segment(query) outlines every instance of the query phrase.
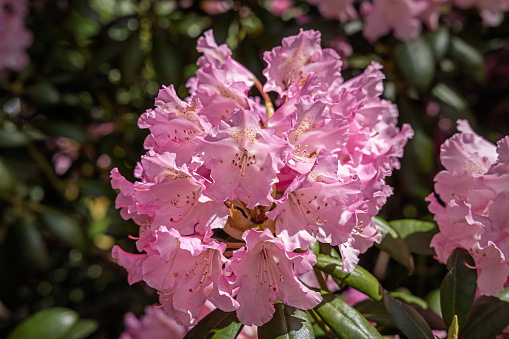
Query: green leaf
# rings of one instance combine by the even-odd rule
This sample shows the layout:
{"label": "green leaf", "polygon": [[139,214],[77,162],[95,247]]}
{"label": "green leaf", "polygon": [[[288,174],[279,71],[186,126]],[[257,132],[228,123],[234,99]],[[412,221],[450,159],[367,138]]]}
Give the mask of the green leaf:
{"label": "green leaf", "polygon": [[319,305],[314,308],[316,312],[322,319],[338,337],[347,339],[354,338],[382,338],[381,334],[377,331],[375,327],[368,322],[357,310],[349,305],[340,298],[328,293],[321,291],[323,300]]}
{"label": "green leaf", "polygon": [[122,79],[125,85],[132,85],[136,76],[137,75],[141,74],[141,68],[143,60],[143,55],[141,50],[140,31],[136,30],[131,33],[129,37],[125,43],[125,48],[121,57],[120,62],[120,68],[122,75]]}
{"label": "green leaf", "polygon": [[376,323],[383,326],[389,327],[393,322],[385,306],[382,302],[378,301],[374,301],[370,299],[368,299],[360,302],[355,305],[355,309],[356,309],[367,319]]}
{"label": "green leaf", "polygon": [[449,327],[447,339],[456,339],[458,338],[459,328],[458,323],[458,319],[457,315],[455,315],[452,322],[450,327]]}
{"label": "green leaf", "polygon": [[172,41],[167,31],[158,25],[153,25],[152,34],[152,60],[157,81],[163,84],[180,83],[182,73],[182,61],[180,56],[182,53]]}
{"label": "green leaf", "polygon": [[317,262],[315,265],[316,268],[329,274],[340,284],[345,284],[367,295],[375,300],[382,300],[381,288],[380,284],[374,276],[366,270],[359,266],[357,266],[351,273],[345,273],[342,271],[343,263],[340,258],[334,258],[328,255],[322,254],[317,254]]}
{"label": "green leaf", "polygon": [[29,139],[26,134],[15,130],[0,130],[0,148],[6,148],[17,147],[26,145],[29,141]]}
{"label": "green leaf", "polygon": [[9,339],[37,339],[41,338],[68,339],[65,335],[77,322],[79,318],[78,314],[74,311],[66,308],[57,307],[41,311],[33,315],[24,321],[12,331],[8,338]]}
{"label": "green leaf", "polygon": [[258,339],[297,339],[314,338],[314,334],[311,323],[309,321],[306,312],[281,303],[277,303],[273,306],[275,307],[275,312],[273,317],[270,321],[258,328]]}
{"label": "green leaf", "polygon": [[450,34],[448,28],[442,25],[438,30],[429,33],[427,37],[434,56],[435,60],[439,61],[445,56],[448,51],[450,42]]}
{"label": "green leaf", "polygon": [[482,296],[475,300],[465,325],[460,331],[460,338],[471,339],[484,339],[493,338],[509,325],[509,287],[506,287],[498,298],[491,296]]}
{"label": "green leaf", "polygon": [[432,92],[433,97],[440,102],[442,102],[453,108],[456,111],[460,112],[467,111],[468,107],[469,107],[468,103],[464,97],[459,93],[447,85],[443,83],[439,83],[433,87]]}
{"label": "green leaf", "polygon": [[390,226],[396,230],[400,237],[405,238],[412,234],[422,232],[427,232],[432,230],[436,228],[436,224],[434,222],[424,221],[412,219],[401,219],[395,220],[389,222]]}
{"label": "green leaf", "polygon": [[475,48],[467,43],[463,40],[457,37],[452,37],[450,42],[449,55],[459,63],[462,70],[469,78],[478,83],[482,83],[484,79],[484,60],[482,54]]}
{"label": "green leaf", "polygon": [[403,239],[399,237],[396,231],[384,220],[378,217],[373,217],[377,229],[382,235],[382,239],[380,244],[375,244],[378,248],[386,252],[395,260],[407,268],[410,274],[412,274],[414,267],[414,262],[413,257],[411,253]]}
{"label": "green leaf", "polygon": [[0,158],[0,190],[11,191],[15,188],[16,184],[16,178],[14,172],[11,167],[10,164],[1,157]]}
{"label": "green leaf", "polygon": [[411,306],[385,293],[384,298],[384,303],[391,317],[400,330],[408,337],[414,339],[435,339],[429,326],[419,312]]}
{"label": "green leaf", "polygon": [[70,339],[82,339],[87,337],[95,331],[98,327],[98,321],[91,319],[81,319],[61,338]]}
{"label": "green leaf", "polygon": [[432,51],[426,40],[422,37],[418,37],[417,39],[411,41],[398,43],[395,48],[395,57],[397,65],[404,79],[410,84],[422,91],[426,91],[431,85],[433,81],[435,73],[435,62]]}
{"label": "green leaf", "polygon": [[389,292],[389,293],[392,297],[399,298],[408,303],[413,303],[419,306],[424,310],[428,309],[428,305],[426,301],[414,295],[410,294],[410,292],[404,291],[392,291],[394,292]]}
{"label": "green leaf", "polygon": [[188,332],[184,339],[235,339],[240,332],[243,326],[238,320],[235,312],[225,312],[219,309],[216,309],[209,314]]}
{"label": "green leaf", "polygon": [[458,248],[452,252],[447,261],[447,267],[449,271],[443,279],[440,290],[441,306],[442,316],[447,327],[449,327],[452,322],[455,315],[458,317],[458,325],[460,329],[463,327],[470,311],[475,295],[476,289],[477,271],[464,265],[475,266],[475,262],[466,250]]}
{"label": "green leaf", "polygon": [[17,251],[16,259],[21,266],[28,273],[46,270],[49,266],[49,258],[45,243],[39,231],[35,225],[31,214],[24,213],[16,220],[16,224],[12,228],[14,235]]}
{"label": "green leaf", "polygon": [[70,247],[79,249],[80,251],[85,252],[87,248],[87,242],[84,231],[75,218],[68,215],[59,210],[45,206],[41,209],[40,214],[41,221],[50,231],[55,237]]}

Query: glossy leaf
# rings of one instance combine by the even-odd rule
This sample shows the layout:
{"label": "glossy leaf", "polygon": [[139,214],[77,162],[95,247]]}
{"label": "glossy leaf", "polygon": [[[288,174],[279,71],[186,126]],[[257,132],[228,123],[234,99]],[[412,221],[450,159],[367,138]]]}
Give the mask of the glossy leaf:
{"label": "glossy leaf", "polygon": [[391,317],[400,330],[408,337],[414,339],[434,339],[433,333],[421,314],[418,311],[408,304],[393,297],[388,294],[384,294],[384,303]]}
{"label": "glossy leaf", "polygon": [[56,209],[48,207],[44,207],[41,211],[40,216],[42,222],[50,231],[58,239],[70,247],[76,248],[83,252],[86,251],[87,244],[84,231],[79,224],[76,219]]}
{"label": "glossy leaf", "polygon": [[464,327],[460,331],[460,338],[471,339],[485,339],[492,338],[509,325],[509,285],[501,293],[498,298],[491,296],[482,296],[475,300],[472,306],[472,308]]}
{"label": "glossy leaf", "polygon": [[428,305],[426,301],[414,295],[413,295],[406,291],[391,291],[393,292],[389,292],[389,293],[392,297],[399,298],[408,303],[412,303],[417,305],[424,309],[424,310],[428,309]]}
{"label": "glossy leaf", "polygon": [[258,328],[258,339],[299,339],[314,338],[314,334],[312,326],[305,311],[280,303],[274,304],[275,312],[273,317],[270,321]]}
{"label": "glossy leaf", "polygon": [[400,237],[405,238],[414,233],[427,232],[433,230],[436,226],[435,222],[424,221],[412,219],[401,219],[395,220],[389,222],[390,226],[396,230]]}
{"label": "glossy leaf", "polygon": [[377,229],[382,235],[382,239],[380,244],[376,244],[377,247],[386,252],[395,260],[400,263],[407,268],[410,274],[412,274],[414,267],[414,262],[413,257],[411,253],[406,244],[402,238],[398,236],[397,232],[384,220],[378,217],[373,218]]}
{"label": "glossy leaf", "polygon": [[323,300],[314,310],[338,337],[343,338],[382,338],[381,334],[377,331],[375,327],[368,322],[357,310],[338,297],[322,291]]}
{"label": "glossy leaf", "polygon": [[22,214],[17,220],[15,225],[12,229],[14,234],[17,251],[16,257],[19,264],[25,268],[24,270],[28,273],[32,273],[32,271],[45,271],[49,266],[49,258],[45,243],[30,214]]}
{"label": "glossy leaf", "polygon": [[98,329],[98,321],[91,319],[80,319],[69,331],[69,332],[65,334],[64,339],[82,339],[87,337]]}
{"label": "glossy leaf", "polygon": [[484,60],[482,55],[477,49],[458,37],[452,37],[450,43],[450,47],[449,52],[450,56],[454,59],[459,63],[462,70],[466,75],[474,81],[481,84],[484,79]]}
{"label": "glossy leaf", "polygon": [[209,314],[190,330],[185,337],[185,339],[230,339],[228,338],[235,339],[240,332],[243,326],[238,320],[235,312],[225,312],[219,309],[216,309]]}
{"label": "glossy leaf", "polygon": [[450,326],[455,315],[457,315],[459,328],[461,329],[467,318],[475,296],[476,290],[477,271],[465,265],[475,266],[475,262],[465,249],[456,248],[450,255],[447,262],[447,267],[449,271],[444,278],[440,290],[441,306],[442,316],[447,327]]}
{"label": "glossy leaf", "polygon": [[28,318],[12,331],[8,338],[9,339],[33,339],[44,338],[67,339],[66,333],[70,331],[77,322],[79,318],[78,314],[74,311],[66,308],[56,307],[50,309],[44,310],[37,313]]}
{"label": "glossy leaf", "polygon": [[448,51],[450,42],[450,34],[448,28],[443,26],[433,32],[430,32],[427,37],[434,56],[435,60],[439,61],[445,56]]}
{"label": "glossy leaf", "polygon": [[430,87],[434,78],[435,72],[435,67],[433,53],[427,41],[422,37],[418,37],[418,38],[410,41],[398,43],[395,48],[395,56],[398,67],[406,82],[418,88],[419,90],[424,91]]}
{"label": "glossy leaf", "polygon": [[354,306],[364,317],[370,321],[377,323],[377,325],[381,325],[388,326],[393,323],[392,319],[389,314],[385,306],[381,301],[375,301],[368,299],[360,302]]}
{"label": "glossy leaf", "polygon": [[336,258],[323,254],[319,254],[317,257],[317,262],[315,265],[316,268],[331,275],[338,283],[345,284],[367,295],[375,300],[382,300],[381,288],[380,284],[374,276],[366,270],[359,266],[357,266],[351,273],[345,273],[342,271],[343,263],[340,258]]}

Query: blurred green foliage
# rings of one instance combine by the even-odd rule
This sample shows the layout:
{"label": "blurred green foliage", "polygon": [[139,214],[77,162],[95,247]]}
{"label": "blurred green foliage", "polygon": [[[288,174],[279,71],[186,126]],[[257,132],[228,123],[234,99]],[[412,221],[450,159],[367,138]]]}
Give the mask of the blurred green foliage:
{"label": "blurred green foliage", "polygon": [[[389,181],[395,189],[381,215],[387,220],[406,218],[431,221],[424,198],[433,191],[433,177],[440,169],[438,158],[439,145],[454,132],[456,119],[467,119],[479,133],[494,142],[509,133],[509,79],[508,19],[498,28],[485,28],[476,13],[466,11],[457,16],[443,16],[440,29],[435,32],[425,32],[415,41],[399,42],[389,35],[372,46],[362,37],[358,22],[341,25],[336,21],[323,19],[316,8],[302,1],[295,1],[294,9],[279,17],[271,14],[268,0],[234,1],[232,9],[218,14],[205,13],[206,1],[195,1],[184,7],[177,1],[125,0],[103,0],[53,1],[31,0],[27,25],[34,34],[34,42],[28,51],[31,61],[27,68],[18,73],[10,72],[0,84],[0,337],[5,337],[22,321],[38,311],[51,308],[72,318],[72,326],[79,326],[78,316],[88,320],[83,333],[93,338],[115,338],[123,331],[123,316],[128,310],[140,315],[145,305],[157,301],[154,291],[141,284],[129,288],[124,270],[111,260],[110,251],[114,243],[134,252],[134,243],[127,236],[137,234],[137,226],[121,219],[114,202],[116,194],[109,185],[109,171],[115,166],[128,178],[143,151],[143,140],[147,133],[137,128],[138,116],[152,106],[160,86],[173,84],[182,98],[187,95],[185,83],[197,68],[196,40],[205,30],[213,28],[217,43],[228,43],[235,57],[262,80],[263,52],[279,45],[283,37],[297,33],[301,28],[321,30],[323,46],[329,46],[337,37],[343,37],[352,45],[353,54],[347,58],[350,66],[343,72],[346,79],[359,74],[373,59],[383,63],[387,79],[385,97],[397,103],[400,113],[399,123],[409,122],[415,130],[415,137],[406,147],[401,169]],[[361,259],[361,265],[376,276],[388,291],[404,285],[413,295],[424,298],[438,289],[448,269],[424,253],[434,231],[428,224],[415,225],[417,233],[407,236],[389,233],[379,248],[373,247]],[[390,241],[404,243],[415,254],[411,263],[405,256],[382,265],[379,254]],[[397,320],[400,313],[410,311],[388,296],[385,303],[394,303],[390,316]],[[389,333],[398,332],[394,325]]]}

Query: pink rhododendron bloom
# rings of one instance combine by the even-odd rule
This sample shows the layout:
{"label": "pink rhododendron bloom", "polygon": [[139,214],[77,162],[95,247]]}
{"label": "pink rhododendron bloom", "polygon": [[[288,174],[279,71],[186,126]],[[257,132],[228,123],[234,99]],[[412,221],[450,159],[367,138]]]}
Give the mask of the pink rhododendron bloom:
{"label": "pink rhododendron bloom", "polygon": [[503,20],[504,16],[504,12],[509,11],[509,0],[453,0],[454,4],[455,5],[460,8],[465,9],[475,8],[479,11],[484,23],[489,26],[498,26]]}
{"label": "pink rhododendron bloom", "polygon": [[435,190],[445,204],[441,205],[433,193],[426,200],[430,202],[429,209],[434,215],[441,231],[433,237],[431,244],[435,249],[438,259],[444,263],[455,248],[464,248],[473,256],[478,274],[478,287],[486,295],[496,295],[501,291],[509,276],[509,225],[505,215],[509,200],[509,135],[502,139],[495,146],[474,132],[465,120],[458,120],[458,133],[442,144],[440,156],[445,169],[435,176]]}
{"label": "pink rhododendron bloom", "polygon": [[306,309],[312,308],[321,302],[320,293],[311,291],[298,280],[295,275],[310,270],[316,262],[315,256],[308,250],[303,253],[295,253],[287,251],[282,240],[273,236],[268,228],[262,232],[252,230],[246,231],[243,236],[247,248],[235,252],[231,266],[237,278],[236,286],[238,286],[237,300],[240,306],[236,313],[240,321],[247,325],[255,325],[260,326],[272,318],[275,310],[273,305],[276,299],[286,304],[297,308]]}
{"label": "pink rhododendron bloom", "polygon": [[336,19],[342,22],[347,22],[355,19],[359,16],[354,6],[355,0],[308,0],[307,2],[318,7],[319,11],[322,16],[329,19]]}
{"label": "pink rhododendron bloom", "polygon": [[179,339],[184,338],[187,328],[179,324],[172,318],[165,314],[162,309],[149,306],[147,306],[144,313],[139,319],[132,313],[127,313],[124,317],[125,331],[120,335],[119,339],[142,339],[146,338],[159,339],[168,338]]}
{"label": "pink rhododendron bloom", "polygon": [[363,2],[361,6],[361,13],[364,20],[363,36],[370,41],[374,41],[392,31],[394,35],[397,39],[405,41],[410,40],[418,36],[421,31],[421,21],[424,20],[430,29],[437,29],[437,25],[439,1],[419,0],[374,0],[373,3],[367,2]]}
{"label": "pink rhododendron bloom", "polygon": [[[200,308],[208,302],[226,312],[236,311],[241,323],[260,326],[273,318],[275,300],[300,309],[311,309],[321,302],[320,294],[307,288],[295,276],[312,270],[317,258],[307,247],[317,241],[337,246],[344,262],[343,270],[350,273],[357,264],[359,255],[382,238],[372,220],[392,192],[385,180],[399,164],[405,143],[414,133],[408,125],[396,127],[398,111],[394,105],[381,99],[384,76],[375,62],[361,75],[344,82],[341,74],[341,59],[332,49],[322,49],[319,31],[304,31],[283,40],[283,44],[264,55],[267,65],[263,73],[267,78],[264,86],[243,66],[231,58],[231,52],[226,46],[216,44],[211,30],[198,40],[198,50],[202,52],[195,77],[188,81],[189,97],[180,99],[171,85],[160,90],[154,107],[140,116],[139,127],[150,131],[144,145],[147,150],[134,170],[137,181],[129,182],[114,168],[111,173],[111,186],[119,191],[115,204],[124,219],[131,219],[141,227],[136,243],[139,254],[128,253],[116,246],[111,254],[128,272],[128,283],[143,281],[159,292],[160,306],[180,324],[193,325],[199,317]],[[274,107],[266,91],[274,91],[279,94]],[[261,94],[261,98],[246,95],[254,85]]]}
{"label": "pink rhododendron bloom", "polygon": [[28,13],[28,3],[24,0],[0,0],[0,72],[7,68],[15,71],[19,71],[25,67],[29,62],[29,58],[25,50],[32,44],[32,34],[24,25],[25,17]]}

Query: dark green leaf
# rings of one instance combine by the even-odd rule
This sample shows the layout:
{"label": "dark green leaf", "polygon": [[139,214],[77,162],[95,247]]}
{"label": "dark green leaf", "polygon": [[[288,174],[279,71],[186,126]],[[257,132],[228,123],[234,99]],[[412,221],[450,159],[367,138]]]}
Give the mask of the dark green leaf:
{"label": "dark green leaf", "polygon": [[338,337],[347,339],[354,338],[382,338],[381,334],[355,309],[339,298],[331,294],[321,291],[323,300],[314,310]]}
{"label": "dark green leaf", "polygon": [[189,331],[185,337],[185,339],[235,339],[240,332],[243,326],[238,320],[235,312],[225,312],[219,309],[216,309],[209,314],[204,318],[195,326]]}
{"label": "dark green leaf", "polygon": [[135,30],[135,31],[131,33],[125,44],[125,48],[121,57],[120,62],[120,68],[122,75],[122,79],[126,85],[132,85],[137,74],[141,74],[141,68],[143,60],[143,55],[141,51],[140,33],[139,30]]}
{"label": "dark green leaf", "polygon": [[10,191],[14,189],[16,185],[16,181],[14,172],[9,164],[1,157],[0,158],[0,190]]}
{"label": "dark green leaf", "polygon": [[414,233],[427,232],[433,230],[436,226],[435,222],[424,221],[412,219],[401,219],[395,220],[389,222],[390,226],[396,230],[400,237],[405,238]]}
{"label": "dark green leaf", "polygon": [[450,47],[449,52],[450,56],[454,59],[459,63],[462,70],[466,75],[474,81],[478,83],[482,83],[484,76],[484,60],[482,54],[475,48],[467,43],[463,40],[457,37],[452,37],[450,43]]}
{"label": "dark green leaf", "polygon": [[40,217],[42,222],[55,237],[70,247],[76,248],[85,253],[87,246],[87,242],[85,236],[84,231],[79,224],[76,219],[56,209],[44,206],[41,210]]}
{"label": "dark green leaf", "polygon": [[431,92],[435,99],[448,105],[456,111],[460,112],[465,111],[469,108],[468,103],[464,97],[456,91],[447,85],[439,82],[436,86],[434,86]]}
{"label": "dark green leaf", "polygon": [[491,296],[482,296],[475,300],[468,318],[464,326],[460,331],[460,338],[471,339],[485,339],[492,338],[509,325],[509,287],[506,287],[498,298]]}
{"label": "dark green leaf", "polygon": [[442,25],[438,30],[429,33],[428,38],[429,43],[434,55],[436,61],[440,61],[446,54],[448,52],[450,40],[450,36],[448,28]]}
{"label": "dark green leaf", "polygon": [[434,78],[435,70],[435,64],[433,54],[431,48],[423,37],[419,37],[416,39],[411,41],[398,43],[395,48],[395,54],[396,62],[401,73],[407,82],[422,91],[427,90],[431,85]]}
{"label": "dark green leaf", "polygon": [[39,231],[35,225],[30,214],[23,214],[16,220],[16,224],[13,226],[13,230],[16,241],[16,248],[18,249],[16,258],[18,259],[20,265],[26,269],[23,270],[27,272],[36,271],[43,271],[47,269],[49,265],[48,253],[43,239]]}
{"label": "dark green leaf", "polygon": [[384,294],[384,303],[391,317],[400,330],[408,337],[414,339],[435,339],[429,326],[419,312],[411,306],[397,299],[392,297],[388,294]]}
{"label": "dark green leaf", "polygon": [[154,67],[156,79],[162,84],[179,83],[182,72],[182,61],[180,56],[180,52],[175,44],[171,40],[170,36],[166,30],[157,25],[153,25],[152,34],[152,59]]}
{"label": "dark green leaf", "polygon": [[384,220],[375,216],[373,219],[378,230],[382,235],[382,240],[380,244],[376,244],[377,247],[386,252],[395,260],[400,263],[407,268],[410,274],[412,274],[414,268],[414,264],[413,257],[411,253],[406,244],[402,238],[398,236],[397,232]]}
{"label": "dark green leaf", "polygon": [[340,258],[336,258],[323,254],[319,254],[317,257],[317,262],[315,265],[316,268],[329,274],[339,283],[348,285],[376,300],[382,300],[381,288],[380,284],[374,276],[366,270],[359,266],[357,266],[351,273],[345,273],[342,271],[343,263]]}
{"label": "dark green leaf", "polygon": [[368,299],[363,301],[362,301],[355,305],[355,309],[356,309],[367,319],[374,322],[378,325],[382,325],[389,326],[393,323],[392,319],[383,303],[379,301],[375,301]]}
{"label": "dark green leaf", "polygon": [[273,306],[275,307],[275,312],[273,317],[270,321],[258,328],[258,338],[263,339],[299,339],[314,338],[314,334],[311,323],[309,321],[306,312],[281,303],[277,303]]}
{"label": "dark green leaf", "polygon": [[476,290],[477,271],[464,265],[476,266],[473,259],[464,249],[457,248],[451,254],[448,259],[447,264],[449,271],[442,281],[440,292],[442,316],[447,327],[451,324],[455,315],[458,317],[458,326],[461,329],[465,323],[474,299]]}
{"label": "dark green leaf", "polygon": [[27,319],[12,331],[8,338],[9,339],[36,339],[43,338],[68,339],[64,336],[77,322],[79,318],[78,314],[74,311],[66,308],[57,307],[41,311],[33,315]]}
{"label": "dark green leaf", "polygon": [[56,87],[51,83],[46,81],[42,81],[27,89],[27,95],[39,105],[43,106],[46,105],[52,105],[57,104],[60,100],[60,94]]}
{"label": "dark green leaf", "polygon": [[428,305],[426,301],[416,296],[409,293],[410,292],[396,291],[392,291],[394,292],[389,292],[389,293],[392,297],[399,298],[408,303],[413,303],[419,306],[424,309],[428,309]]}
{"label": "dark green leaf", "polygon": [[24,133],[14,130],[0,130],[0,148],[6,148],[23,146],[27,144],[29,142],[29,138]]}

